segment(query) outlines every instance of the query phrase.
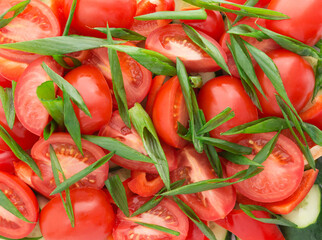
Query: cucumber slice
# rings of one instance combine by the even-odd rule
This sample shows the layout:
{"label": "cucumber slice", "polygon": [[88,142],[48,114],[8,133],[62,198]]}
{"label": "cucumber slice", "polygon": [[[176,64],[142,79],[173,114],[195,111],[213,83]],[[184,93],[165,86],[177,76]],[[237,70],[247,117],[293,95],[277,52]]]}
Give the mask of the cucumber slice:
{"label": "cucumber slice", "polygon": [[321,202],[321,193],[320,189],[318,185],[314,185],[310,191],[300,204],[291,212],[289,214],[283,215],[282,216],[286,219],[294,223],[299,227],[297,228],[305,228],[312,224],[316,222],[321,210],[320,208]]}

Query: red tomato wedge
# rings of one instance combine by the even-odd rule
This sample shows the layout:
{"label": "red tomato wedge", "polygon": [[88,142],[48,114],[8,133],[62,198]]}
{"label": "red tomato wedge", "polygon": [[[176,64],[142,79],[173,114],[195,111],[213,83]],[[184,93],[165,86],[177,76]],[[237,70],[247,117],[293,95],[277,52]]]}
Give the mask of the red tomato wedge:
{"label": "red tomato wedge", "polygon": [[60,195],[50,201],[42,210],[40,216],[40,226],[41,232],[46,240],[66,239],[67,236],[69,239],[86,240],[90,239],[101,240],[105,240],[110,234],[114,225],[115,217],[112,206],[108,201],[107,197],[103,191],[90,188],[84,188],[80,189],[72,189],[70,192],[71,200],[75,218],[75,227],[72,227],[61,200]]}
{"label": "red tomato wedge", "polygon": [[153,107],[155,100],[156,96],[163,84],[166,78],[166,76],[162,75],[160,75],[153,78],[151,87],[149,93],[147,97],[147,101],[145,109],[147,113],[151,116],[152,114]]}
{"label": "red tomato wedge", "polygon": [[[158,28],[155,30],[147,37],[145,45],[146,49],[152,50],[160,53],[164,55],[174,62],[176,62],[176,57],[180,58],[189,72],[208,72],[220,70],[220,68],[216,62],[205,52],[199,47],[195,44],[189,38],[184,31],[182,26],[178,24],[173,24]],[[225,53],[217,41],[213,39],[207,35],[201,32],[199,33],[217,47],[221,54],[227,63],[227,57]]]}
{"label": "red tomato wedge", "polygon": [[[108,125],[103,126],[99,133],[100,136],[111,137],[116,139],[126,145],[134,149],[143,154],[147,155],[141,138],[132,125],[130,129],[127,127],[121,118],[118,111],[114,111],[112,115],[111,119]],[[147,163],[126,159],[116,155],[111,158],[111,161],[123,167],[128,169],[133,170],[143,171],[149,173],[156,174],[158,173],[155,167],[152,163]],[[174,149],[166,144],[162,144],[162,146],[167,158],[170,171],[175,170],[177,166],[176,153]]]}
{"label": "red tomato wedge", "polygon": [[[154,239],[181,240],[185,240],[188,232],[189,224],[187,217],[180,209],[174,201],[165,198],[155,207],[150,210],[146,212],[131,218],[126,217],[121,210],[118,210],[117,215],[117,223],[115,227],[113,232],[113,236],[115,240],[120,239],[124,240],[139,239]],[[158,225],[177,231],[181,234],[178,236],[173,235],[156,230],[144,227],[134,222],[139,222]],[[144,198],[136,196],[128,200],[129,206],[130,214],[134,213],[139,207],[149,200],[148,198]]]}
{"label": "red tomato wedge", "polygon": [[31,181],[31,178],[34,172],[33,171],[27,164],[19,160],[20,161],[15,161],[13,162],[15,171],[15,175],[31,187],[34,188],[34,187]]}
{"label": "red tomato wedge", "polygon": [[164,185],[163,181],[159,175],[149,174],[139,171],[132,171],[131,176],[132,174],[131,179],[128,183],[128,186],[131,191],[143,197],[150,197],[159,192]]}
{"label": "red tomato wedge", "polygon": [[28,65],[27,63],[14,61],[8,59],[0,56],[0,76],[11,81],[15,81],[17,82],[27,67]]}
{"label": "red tomato wedge", "polygon": [[[4,172],[0,171],[0,189],[15,206],[29,221],[34,222],[38,222],[38,217],[39,209],[37,200],[35,195],[28,186],[15,176],[9,174]],[[12,214],[8,211],[1,207],[0,210],[0,236],[9,238],[18,239],[23,238],[30,234],[34,227],[35,227],[36,223],[29,223],[22,220],[18,218]]]}
{"label": "red tomato wedge", "polygon": [[[121,67],[123,78],[125,91],[127,96],[128,108],[132,107],[137,102],[141,102],[147,95],[151,85],[152,77],[152,73],[148,70],[142,66],[132,58],[126,54],[119,52],[118,55]],[[108,53],[106,48],[100,48],[92,51],[91,56],[84,62],[94,65],[100,69],[106,79],[109,86],[112,91],[113,88],[112,79],[108,57]],[[112,92],[113,97],[114,107],[117,108],[117,104]],[[127,43],[126,45],[134,46],[133,44]]]}
{"label": "red tomato wedge", "polygon": [[[33,40],[43,38],[51,37],[55,37],[60,35],[60,26],[58,21],[56,17],[50,8],[45,4],[38,0],[32,0],[23,12],[20,14],[12,21],[6,26],[0,29],[0,44],[19,42]],[[14,61],[21,62],[29,63],[33,61],[39,57],[39,55],[12,50],[0,49],[0,56]],[[2,13],[23,0],[0,0],[0,12]]]}
{"label": "red tomato wedge", "polygon": [[[76,88],[82,97],[91,114],[91,117],[88,116],[74,104],[73,104],[76,115],[79,121],[82,134],[92,134],[100,130],[103,125],[108,123],[111,117],[112,111],[112,100],[109,87],[106,82],[104,77],[97,67],[89,65],[83,65],[74,69],[68,73],[65,77],[66,80]],[[63,96],[62,90],[59,90],[58,95]]]}
{"label": "red tomato wedge", "polygon": [[[138,16],[156,12],[161,11],[174,11],[174,0],[140,0],[137,7],[136,16]],[[171,20],[154,20],[148,21],[134,20],[131,30],[132,30],[144,36],[148,36],[151,32],[159,27],[165,26],[171,22]]]}
{"label": "red tomato wedge", "polygon": [[[247,215],[241,210],[234,210],[224,219],[216,221],[217,224],[223,227],[234,234],[241,239],[250,240],[283,240],[285,239],[276,224],[271,224],[263,223],[253,219]],[[257,218],[270,218],[270,215],[268,213],[260,211],[251,211]]]}
{"label": "red tomato wedge", "polygon": [[304,107],[303,111],[299,114],[303,121],[307,122],[316,126],[321,130],[322,130],[322,120],[321,122],[322,116],[322,94],[321,94],[314,98],[314,100],[313,103],[309,102],[310,106],[308,106]]}
{"label": "red tomato wedge", "polygon": [[39,136],[43,133],[43,130],[47,124],[49,120],[49,115],[47,111],[38,98],[36,91],[38,86],[45,82],[50,80],[49,76],[46,73],[41,66],[43,62],[47,64],[52,70],[61,75],[63,70],[52,58],[48,57],[40,57],[29,65],[20,78],[16,86],[14,102],[17,116],[20,121],[25,128],[31,132]]}
{"label": "red tomato wedge", "polygon": [[[288,138],[282,135],[280,135],[273,151],[271,154],[263,164],[264,170],[255,176],[239,183],[234,184],[235,189],[248,198],[255,201],[267,203],[280,201],[286,199],[294,193],[300,184],[303,175],[304,165],[304,160],[303,155],[300,150],[294,142]],[[264,133],[260,134],[252,134],[239,141],[238,144],[253,148],[253,154],[246,156],[250,159],[253,159],[254,157],[263,147],[276,133]],[[228,176],[232,176],[238,172],[247,169],[248,166],[235,164],[231,162],[227,162],[226,168]]]}
{"label": "red tomato wedge", "polygon": [[[50,193],[56,188],[56,185],[53,176],[51,162],[49,154],[49,146],[52,145],[66,177],[69,178],[82,170],[91,164],[102,158],[105,154],[101,148],[92,143],[82,139],[82,145],[84,157],[79,151],[70,135],[66,133],[55,133],[47,140],[41,139],[35,144],[31,150],[31,155],[40,169],[43,177],[43,181],[33,173],[31,180],[36,190],[43,194],[44,196],[49,197]],[[109,167],[108,163],[106,163],[73,185],[72,188],[90,187],[99,189],[104,186],[104,181],[107,179]],[[62,176],[61,177],[60,181],[63,181]]]}
{"label": "red tomato wedge", "polygon": [[173,147],[178,148],[182,148],[188,143],[183,139],[177,134],[178,126],[177,122],[180,122],[183,126],[188,127],[188,118],[189,120],[188,112],[182,91],[180,85],[179,81],[177,77],[174,77],[169,80],[161,87],[156,96],[153,107],[152,113],[152,117],[153,123],[158,134],[163,141]]}
{"label": "red tomato wedge", "polygon": [[[233,209],[236,199],[236,193],[232,186],[228,186],[221,188],[215,189],[193,194],[178,195],[178,197],[193,209],[200,219],[207,221],[212,221],[225,218],[228,213]],[[201,181],[217,178],[217,177],[213,170],[205,153],[201,154],[197,153],[193,147],[194,146],[186,146],[180,153],[178,157],[179,168],[171,173],[171,181],[174,182],[182,179],[186,179],[184,185]]]}

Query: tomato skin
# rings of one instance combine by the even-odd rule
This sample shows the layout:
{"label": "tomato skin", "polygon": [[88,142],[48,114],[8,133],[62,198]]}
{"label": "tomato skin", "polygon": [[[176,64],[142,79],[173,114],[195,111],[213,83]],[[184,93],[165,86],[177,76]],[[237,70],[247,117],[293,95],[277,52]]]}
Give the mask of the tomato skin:
{"label": "tomato skin", "polygon": [[[311,98],[313,92],[315,80],[314,72],[310,64],[298,55],[287,50],[281,49],[280,49],[269,52],[267,55],[273,60],[279,71],[287,94],[291,102],[297,111],[300,112]],[[276,91],[271,82],[260,67],[256,65],[255,71],[259,81],[268,100],[265,99],[264,96],[259,93],[257,89],[257,94],[261,105],[263,110],[264,115],[272,116],[276,116],[283,117],[282,113],[277,103],[275,96]]]}
{"label": "tomato skin", "polygon": [[[213,221],[225,218],[226,215],[235,207],[236,197],[235,191],[232,186],[228,186],[220,188],[193,194],[186,194],[178,195],[179,198],[192,208],[201,220],[208,221]],[[201,154],[197,153],[192,145],[190,145],[181,150],[178,156],[178,163],[179,167],[171,173],[170,177],[172,182],[178,181],[182,179],[186,179],[184,185],[205,180],[213,179],[217,177],[213,170],[205,153]]]}
{"label": "tomato skin", "polygon": [[159,175],[154,175],[148,174],[144,172],[138,171],[132,171],[131,176],[132,174],[131,179],[128,183],[128,186],[131,191],[143,197],[150,197],[159,192],[164,185],[163,181]]}
{"label": "tomato skin", "polygon": [[322,37],[322,12],[317,10],[322,8],[322,2],[319,0],[304,1],[300,1],[295,4],[290,0],[272,0],[268,6],[268,9],[284,13],[291,18],[283,20],[267,20],[267,27],[271,30],[278,33],[294,38],[302,42],[311,46],[315,45]]}
{"label": "tomato skin", "polygon": [[[285,240],[285,239],[276,224],[269,224],[263,223],[253,219],[247,215],[241,210],[234,210],[224,219],[216,221],[217,224],[223,227],[234,234],[241,239],[250,240]],[[270,215],[268,213],[261,211],[251,211],[257,218],[270,218]]]}
{"label": "tomato skin", "polygon": [[189,230],[188,235],[186,239],[187,240],[208,240],[208,239],[194,223],[190,220],[189,221]]}
{"label": "tomato skin", "polygon": [[[7,25],[1,29],[0,34],[0,44],[18,42],[50,37],[55,37],[60,35],[60,28],[59,23],[56,17],[49,7],[45,4],[38,0],[32,0],[28,5],[24,11],[15,18]],[[38,55],[14,50],[10,50],[0,49],[0,56],[8,59],[14,61],[26,63],[29,63],[40,57]],[[14,5],[18,3],[14,0],[7,1],[3,0],[0,3],[0,12],[4,12]]]}
{"label": "tomato skin", "polygon": [[178,77],[174,77],[169,80],[161,87],[156,96],[153,107],[152,114],[152,119],[156,130],[160,138],[166,143],[173,147],[182,149],[188,142],[180,137],[177,133],[178,126],[176,122],[180,122],[183,126],[188,127],[188,118],[189,120],[188,112],[182,92]]}
{"label": "tomato skin", "polygon": [[[125,124],[121,118],[118,111],[114,111],[112,115],[111,122],[107,125],[103,126],[99,133],[100,136],[110,137],[114,138],[132,148],[143,154],[147,155],[141,138],[133,126],[132,125],[130,130]],[[135,170],[142,171],[153,174],[159,174],[155,167],[152,163],[147,163],[135,161],[123,158],[119,156],[115,155],[111,159],[111,161],[123,167],[131,170]],[[177,162],[175,149],[167,145],[168,144],[161,143],[167,159],[168,160],[169,170],[171,171],[177,168]]]}
{"label": "tomato skin", "polygon": [[[131,108],[137,102],[141,103],[147,95],[149,91],[151,85],[152,77],[152,73],[137,62],[132,58],[125,53],[119,52],[118,55],[121,67],[124,85],[125,90],[127,99],[128,107]],[[104,76],[111,90],[113,90],[112,75],[111,77],[110,65],[108,59],[108,50],[105,48],[99,48],[92,51],[90,57],[83,63],[94,65],[100,69]],[[118,108],[116,100],[112,91],[113,103],[115,109]],[[134,46],[130,42],[123,45]]]}
{"label": "tomato skin", "polygon": [[321,131],[322,129],[322,120],[321,122],[322,116],[322,94],[319,94],[313,101],[313,105],[308,108],[305,107],[302,112],[299,113],[300,116],[302,120],[306,122],[314,125],[320,129]]}
{"label": "tomato skin", "polygon": [[159,75],[153,78],[151,87],[149,93],[147,97],[147,100],[145,109],[147,113],[151,116],[152,116],[153,104],[154,106],[155,99],[157,94],[161,88],[166,78],[166,76],[164,75]]}
{"label": "tomato skin", "polygon": [[[279,137],[275,147],[272,153],[263,164],[264,170],[255,176],[239,183],[234,184],[234,187],[243,195],[250,199],[255,201],[267,203],[280,201],[289,197],[296,191],[302,179],[304,167],[304,160],[303,155],[300,150],[294,142],[283,135],[279,135]],[[239,141],[238,144],[253,148],[253,154],[246,156],[251,160],[255,155],[269,140],[273,138],[276,133],[262,133],[260,134],[252,134]],[[249,166],[238,165],[231,162],[227,162],[226,167],[227,175],[231,176],[242,170],[247,169]]]}
{"label": "tomato skin", "polygon": [[112,207],[103,191],[90,188],[85,188],[81,189],[74,189],[70,191],[71,200],[75,218],[75,227],[73,228],[63,206],[60,196],[58,196],[50,201],[42,210],[40,216],[40,228],[43,235],[46,240],[66,239],[67,235],[69,239],[75,239],[84,240],[91,239],[104,240],[109,236],[115,221],[115,216]]}
{"label": "tomato skin", "polygon": [[[220,39],[222,35],[225,31],[225,27],[223,19],[219,11],[206,10],[207,15],[207,19],[205,20],[182,20],[180,21],[190,26],[199,31],[203,32],[214,39],[219,42]],[[191,7],[193,8],[182,9],[185,10],[192,10],[197,9],[199,8],[195,8]]]}
{"label": "tomato skin", "polygon": [[[103,125],[108,123],[111,117],[112,111],[112,99],[109,88],[102,74],[99,69],[93,66],[87,65],[83,65],[69,72],[65,77],[66,80],[76,88],[82,97],[91,114],[91,117],[88,116],[74,104],[74,109],[77,117],[79,121],[82,134],[92,134],[100,129]],[[63,96],[62,91],[58,91],[58,95]]]}
{"label": "tomato skin", "polygon": [[[10,200],[29,221],[33,222],[37,222],[38,220],[39,209],[37,200],[35,195],[27,185],[18,178],[5,172],[0,171],[0,188]],[[9,238],[18,239],[23,238],[30,234],[34,227],[35,227],[36,223],[28,223],[21,220],[16,217],[1,207],[0,212],[0,216],[1,222],[7,224],[1,224],[0,229],[0,236]]]}
{"label": "tomato skin", "polygon": [[215,138],[218,138],[230,141],[236,141],[242,138],[244,136],[241,134],[226,136],[222,136],[219,134],[228,130],[233,127],[249,122],[253,121],[258,119],[258,115],[256,106],[252,102],[248,95],[246,93],[239,79],[232,77],[226,76],[222,76],[213,79],[207,82],[201,89],[198,96],[198,101],[200,109],[202,109],[205,115],[206,121],[208,121],[226,108],[229,107],[235,112],[235,117],[210,132],[210,135]]}
{"label": "tomato skin", "polygon": [[[189,224],[187,216],[185,215],[174,201],[166,198],[164,198],[158,205],[147,212],[138,215],[132,218],[127,218],[119,208],[118,208],[116,225],[113,232],[113,236],[115,240],[121,239],[124,240],[138,239],[150,239],[159,240],[163,239],[172,240],[185,240],[187,235],[188,231]],[[154,224],[175,230],[176,231],[180,232],[180,236],[176,236],[161,232],[156,230],[148,229],[135,223],[135,221],[146,223]],[[150,199],[136,196],[129,199],[128,202],[130,214],[134,213],[137,209]]]}
{"label": "tomato skin", "polygon": [[18,160],[14,154],[10,151],[0,151],[0,171],[2,171],[6,172],[10,174],[14,174],[14,167],[13,162],[17,160]]}
{"label": "tomato skin", "polygon": [[[71,26],[78,32],[81,34],[89,36],[106,38],[106,35],[101,33],[96,30],[91,29],[97,27],[106,27],[107,21],[110,28],[130,28],[133,23],[136,11],[137,5],[136,0],[121,0],[117,1],[111,0],[78,0],[77,3],[76,8]],[[68,18],[71,7],[73,0],[65,0],[64,10],[65,18],[66,20]]]}
{"label": "tomato skin", "polygon": [[16,86],[14,101],[17,116],[22,125],[28,130],[36,135],[40,136],[43,132],[43,130],[47,124],[49,120],[49,115],[47,111],[38,98],[36,93],[37,87],[46,81],[51,80],[47,74],[40,65],[44,62],[54,71],[58,74],[61,75],[63,71],[62,67],[57,64],[52,58],[48,57],[40,57],[29,65],[20,78]]}
{"label": "tomato skin", "polygon": [[[147,37],[145,45],[146,49],[152,50],[160,53],[168,57],[171,61],[176,62],[176,57],[180,58],[186,67],[188,72],[208,72],[220,70],[220,68],[216,62],[207,54],[191,41],[184,31],[182,26],[178,24],[172,24],[159,28],[155,30]],[[227,63],[227,57],[225,53],[220,46],[218,42],[207,35],[199,31],[200,34],[216,46]]]}
{"label": "tomato skin", "polygon": [[[142,0],[138,2],[138,4],[136,14],[136,16],[138,16],[156,12],[161,11],[174,11],[175,7],[174,6],[174,0],[157,0],[159,1],[151,0]],[[171,20],[163,20],[143,21],[137,20],[135,19],[131,28],[131,30],[132,30],[144,36],[148,36],[152,31],[159,27],[165,26],[171,22]]]}
{"label": "tomato skin", "polygon": [[[71,177],[91,164],[102,158],[105,154],[101,148],[94,144],[83,139],[82,140],[82,145],[84,156],[82,156],[71,137],[68,133],[53,133],[47,140],[41,139],[35,144],[31,150],[31,155],[42,172],[43,180],[34,174],[32,175],[31,182],[35,189],[48,198],[51,197],[50,194],[56,187],[55,181],[54,181],[49,153],[49,146],[52,145],[66,177],[67,178]],[[79,188],[88,187],[100,189],[104,186],[104,182],[108,176],[109,164],[106,163],[81,180],[74,184],[71,188]],[[62,177],[60,181],[63,181]]]}

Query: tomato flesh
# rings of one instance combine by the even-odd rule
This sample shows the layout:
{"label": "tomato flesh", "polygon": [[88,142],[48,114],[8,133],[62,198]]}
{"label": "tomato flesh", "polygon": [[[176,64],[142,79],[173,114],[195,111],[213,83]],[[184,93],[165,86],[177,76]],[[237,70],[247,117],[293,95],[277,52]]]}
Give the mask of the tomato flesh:
{"label": "tomato flesh", "polygon": [[160,176],[158,175],[147,174],[147,173],[139,171],[132,171],[132,179],[128,182],[128,186],[131,191],[143,197],[150,197],[159,192],[164,185],[164,184]]}

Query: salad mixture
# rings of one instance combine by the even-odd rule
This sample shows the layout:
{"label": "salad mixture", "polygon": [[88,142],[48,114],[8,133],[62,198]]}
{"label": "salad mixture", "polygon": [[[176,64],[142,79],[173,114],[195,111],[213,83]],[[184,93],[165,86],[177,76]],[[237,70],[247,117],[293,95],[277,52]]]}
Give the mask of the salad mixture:
{"label": "salad mixture", "polygon": [[264,0],[177,0],[0,0],[0,239],[89,240],[225,240],[230,239],[253,240],[322,240],[321,190],[322,176],[319,172],[322,168],[322,89],[322,1]]}

